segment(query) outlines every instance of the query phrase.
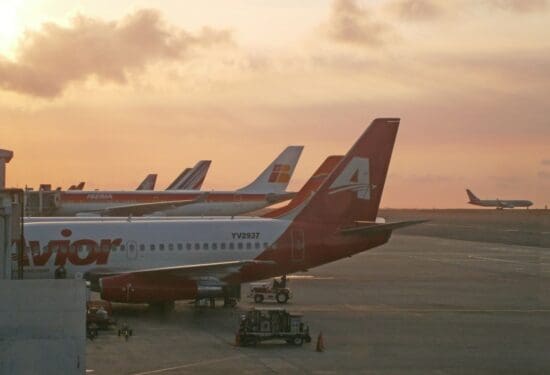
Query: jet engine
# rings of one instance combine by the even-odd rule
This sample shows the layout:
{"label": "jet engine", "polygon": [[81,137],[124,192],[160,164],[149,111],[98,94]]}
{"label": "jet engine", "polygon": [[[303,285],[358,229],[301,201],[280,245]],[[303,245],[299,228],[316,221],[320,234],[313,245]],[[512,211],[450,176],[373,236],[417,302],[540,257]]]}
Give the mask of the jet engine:
{"label": "jet engine", "polygon": [[[198,286],[194,280],[184,279],[173,277],[161,277],[157,274],[151,275],[139,275],[130,273],[113,276],[104,277],[99,280],[101,298],[106,300],[115,302],[138,303],[151,303],[190,299],[203,298],[213,296],[217,290],[212,290],[211,286],[206,290],[202,287]],[[222,294],[222,288],[220,285],[218,293]]]}

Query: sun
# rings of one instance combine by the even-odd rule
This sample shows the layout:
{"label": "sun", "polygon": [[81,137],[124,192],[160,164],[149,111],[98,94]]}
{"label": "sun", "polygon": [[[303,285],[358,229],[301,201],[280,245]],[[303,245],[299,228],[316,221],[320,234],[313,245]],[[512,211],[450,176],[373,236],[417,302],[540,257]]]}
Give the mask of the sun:
{"label": "sun", "polygon": [[20,26],[18,12],[23,4],[24,0],[0,0],[0,53],[4,54],[8,53],[15,43],[20,30]]}

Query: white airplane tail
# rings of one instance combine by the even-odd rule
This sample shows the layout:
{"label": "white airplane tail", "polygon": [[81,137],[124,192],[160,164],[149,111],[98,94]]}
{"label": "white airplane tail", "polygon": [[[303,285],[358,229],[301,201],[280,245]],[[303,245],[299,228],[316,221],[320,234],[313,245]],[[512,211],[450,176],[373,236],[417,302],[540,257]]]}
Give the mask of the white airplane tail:
{"label": "white airplane tail", "polygon": [[239,192],[256,193],[281,193],[285,191],[292,176],[304,146],[288,146],[252,183],[238,190]]}
{"label": "white airplane tail", "polygon": [[207,173],[211,164],[211,160],[201,160],[184,176],[183,176],[179,182],[172,190],[200,190],[205,179]]}

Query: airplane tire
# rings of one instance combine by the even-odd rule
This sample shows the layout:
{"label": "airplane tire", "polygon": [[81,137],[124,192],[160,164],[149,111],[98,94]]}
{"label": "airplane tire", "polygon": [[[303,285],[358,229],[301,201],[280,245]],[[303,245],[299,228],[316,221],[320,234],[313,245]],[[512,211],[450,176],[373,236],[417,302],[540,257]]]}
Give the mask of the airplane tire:
{"label": "airplane tire", "polygon": [[287,303],[288,299],[288,294],[281,292],[280,292],[276,295],[276,299],[279,304],[283,304]]}
{"label": "airplane tire", "polygon": [[299,336],[297,336],[293,338],[292,343],[296,346],[301,346],[303,343],[303,338]]}

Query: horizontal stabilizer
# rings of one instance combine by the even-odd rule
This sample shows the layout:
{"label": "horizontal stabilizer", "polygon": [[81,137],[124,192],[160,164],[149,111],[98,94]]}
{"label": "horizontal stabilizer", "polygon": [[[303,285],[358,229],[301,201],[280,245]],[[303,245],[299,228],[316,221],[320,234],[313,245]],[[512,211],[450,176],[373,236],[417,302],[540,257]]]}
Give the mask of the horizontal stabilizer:
{"label": "horizontal stabilizer", "polygon": [[381,224],[376,223],[372,222],[362,221],[357,221],[358,226],[344,229],[341,230],[341,233],[345,235],[357,235],[355,234],[365,235],[380,232],[390,231],[408,226],[415,225],[427,222],[429,220],[415,220],[411,221],[405,221],[389,223]]}

